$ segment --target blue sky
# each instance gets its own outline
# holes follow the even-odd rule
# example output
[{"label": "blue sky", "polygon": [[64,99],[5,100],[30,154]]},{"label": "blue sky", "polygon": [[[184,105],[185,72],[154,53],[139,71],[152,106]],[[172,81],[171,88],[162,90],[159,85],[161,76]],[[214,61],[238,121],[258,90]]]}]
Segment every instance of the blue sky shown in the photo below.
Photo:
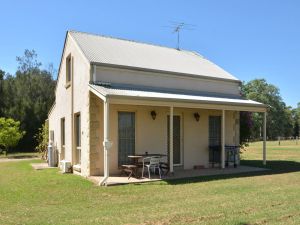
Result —
[{"label": "blue sky", "polygon": [[172,47],[176,47],[176,35],[172,33],[170,29],[163,27],[170,25],[170,21],[178,21],[197,25],[194,31],[183,31],[181,35],[181,48],[196,51],[217,64],[243,81],[247,81],[257,78],[263,78],[280,88],[282,96],[287,104],[295,107],[300,98],[300,0],[200,0],[146,1],[137,0],[117,1],[59,0],[44,1],[32,0],[20,1],[10,0],[0,0],[0,69],[13,74],[17,68],[16,57],[22,55],[25,49],[35,49],[45,68],[50,62],[58,69],[66,30],[76,30],[101,34],[129,39]]}]

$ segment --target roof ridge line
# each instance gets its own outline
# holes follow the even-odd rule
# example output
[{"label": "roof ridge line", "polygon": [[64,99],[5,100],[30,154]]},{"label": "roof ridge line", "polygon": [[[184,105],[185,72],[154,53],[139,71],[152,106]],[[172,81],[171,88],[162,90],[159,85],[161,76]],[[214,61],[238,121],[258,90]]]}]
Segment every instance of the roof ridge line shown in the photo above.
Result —
[{"label": "roof ridge line", "polygon": [[139,41],[134,40],[130,39],[123,38],[110,36],[111,35],[106,35],[94,33],[80,31],[72,30],[68,30],[67,32],[73,33],[71,32],[78,33],[79,33],[93,36],[107,38],[119,40],[124,41],[131,42],[139,44],[150,45],[155,47],[159,47],[164,48],[181,52],[186,52],[191,53],[204,58],[202,55],[195,51],[184,49],[179,49],[165,46],[157,44],[150,43]]}]

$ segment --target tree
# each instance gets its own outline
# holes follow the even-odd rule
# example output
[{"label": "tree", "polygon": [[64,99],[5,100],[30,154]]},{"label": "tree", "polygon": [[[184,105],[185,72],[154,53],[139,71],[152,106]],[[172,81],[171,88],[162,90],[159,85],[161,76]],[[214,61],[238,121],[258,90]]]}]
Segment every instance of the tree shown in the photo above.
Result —
[{"label": "tree", "polygon": [[248,146],[248,141],[251,137],[251,130],[253,126],[252,115],[252,113],[250,112],[240,112],[240,147],[243,148],[246,146]]},{"label": "tree", "polygon": [[299,137],[299,131],[300,127],[299,129],[299,124],[298,120],[296,120],[294,126],[294,131],[293,136],[295,137]]},{"label": "tree", "polygon": [[[245,97],[252,100],[256,101],[261,102],[269,106],[268,112],[267,123],[267,136],[272,139],[275,139],[279,136],[284,136],[292,134],[292,125],[290,113],[290,109],[286,106],[282,99],[280,95],[280,90],[276,86],[267,83],[265,79],[256,79],[242,84],[242,92]],[[253,113],[253,126],[251,130],[251,136],[256,139],[260,138],[261,130],[263,126],[262,121],[263,121],[262,114],[257,113]]]},{"label": "tree", "polygon": [[30,50],[26,49],[24,52],[24,56],[17,56],[16,59],[19,65],[18,67],[18,71],[22,73],[27,73],[32,72],[35,70],[40,70],[40,66],[42,65],[37,59],[37,52],[36,54],[35,50]]},{"label": "tree", "polygon": [[20,122],[18,121],[16,121],[10,118],[6,118],[2,117],[0,119],[0,147],[4,150],[6,155],[7,155],[9,148],[12,147],[16,146],[25,133],[25,132],[20,130]]},{"label": "tree", "polygon": [[49,141],[49,127],[48,122],[46,122],[41,126],[43,127],[39,128],[39,132],[35,135],[36,140],[38,144],[35,149],[42,154],[42,159],[47,159],[47,149]]},{"label": "tree", "polygon": [[37,143],[34,137],[38,132],[39,129],[47,118],[48,112],[54,101],[54,96],[55,82],[51,73],[55,71],[51,65],[48,67],[49,71],[41,69],[41,64],[37,59],[37,53],[33,50],[25,50],[24,55],[25,56],[17,57],[18,66],[18,70],[14,76],[10,75],[6,75],[3,84],[3,111],[2,115],[6,117],[12,118],[21,122],[21,129],[27,131],[17,147],[22,145],[22,150],[27,151],[33,151]]},{"label": "tree", "polygon": [[292,107],[286,107],[285,109],[283,129],[283,133],[282,131],[284,137],[292,137],[294,132],[294,124],[293,111]]},{"label": "tree", "polygon": [[298,107],[292,110],[292,115],[294,123],[293,132],[293,136],[295,137],[299,137],[300,129],[299,125],[300,123],[300,103],[298,103]]},{"label": "tree", "polygon": [[5,72],[0,69],[0,117],[3,116],[3,111],[4,105],[3,96],[4,98],[3,93],[3,84]]}]

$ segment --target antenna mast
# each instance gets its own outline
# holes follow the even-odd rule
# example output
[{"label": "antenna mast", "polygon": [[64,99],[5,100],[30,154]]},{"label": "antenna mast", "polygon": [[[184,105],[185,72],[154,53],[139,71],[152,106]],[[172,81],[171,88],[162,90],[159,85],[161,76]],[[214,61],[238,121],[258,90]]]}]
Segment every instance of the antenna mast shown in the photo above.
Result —
[{"label": "antenna mast", "polygon": [[173,32],[171,33],[177,33],[177,49],[180,50],[180,31],[183,30],[194,30],[195,26],[196,25],[190,24],[189,24],[182,22],[177,22],[171,21],[170,20],[171,26],[163,26],[165,27],[172,28]]},{"label": "antenna mast", "polygon": [[180,47],[180,32],[183,27],[184,27],[184,23],[180,23],[176,26],[175,27],[173,33],[177,33],[177,48],[179,51]]}]

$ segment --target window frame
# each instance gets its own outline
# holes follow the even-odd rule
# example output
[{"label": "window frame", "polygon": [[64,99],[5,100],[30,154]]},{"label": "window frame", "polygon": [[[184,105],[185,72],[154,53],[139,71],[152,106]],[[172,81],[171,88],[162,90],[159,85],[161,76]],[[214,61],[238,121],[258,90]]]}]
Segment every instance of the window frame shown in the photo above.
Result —
[{"label": "window frame", "polygon": [[71,86],[72,76],[73,71],[72,64],[72,57],[70,53],[66,58],[66,76],[65,74],[66,82],[65,87],[67,88]]},{"label": "window frame", "polygon": [[118,167],[122,167],[120,166],[124,163],[130,163],[130,159],[127,157],[125,157],[124,162],[121,159],[120,153],[121,154],[120,144],[121,140],[120,129],[120,116],[125,114],[127,113],[131,115],[133,119],[133,127],[132,127],[134,130],[133,134],[134,136],[133,138],[129,138],[129,139],[133,139],[133,143],[132,141],[133,147],[133,152],[130,154],[135,154],[136,150],[136,143],[137,137],[136,139],[137,132],[136,126],[137,128],[137,117],[136,119],[137,113],[134,111],[127,111],[122,110],[118,111]]},{"label": "window frame", "polygon": [[221,144],[221,126],[222,120],[221,116],[209,116],[209,122],[208,141],[210,146],[220,146]]},{"label": "window frame", "polygon": [[61,118],[61,159],[62,161],[65,157],[65,117]]},{"label": "window frame", "polygon": [[74,114],[74,118],[75,124],[74,128],[75,134],[75,143],[76,159],[76,164],[82,165],[81,164],[81,116],[80,112]]}]

